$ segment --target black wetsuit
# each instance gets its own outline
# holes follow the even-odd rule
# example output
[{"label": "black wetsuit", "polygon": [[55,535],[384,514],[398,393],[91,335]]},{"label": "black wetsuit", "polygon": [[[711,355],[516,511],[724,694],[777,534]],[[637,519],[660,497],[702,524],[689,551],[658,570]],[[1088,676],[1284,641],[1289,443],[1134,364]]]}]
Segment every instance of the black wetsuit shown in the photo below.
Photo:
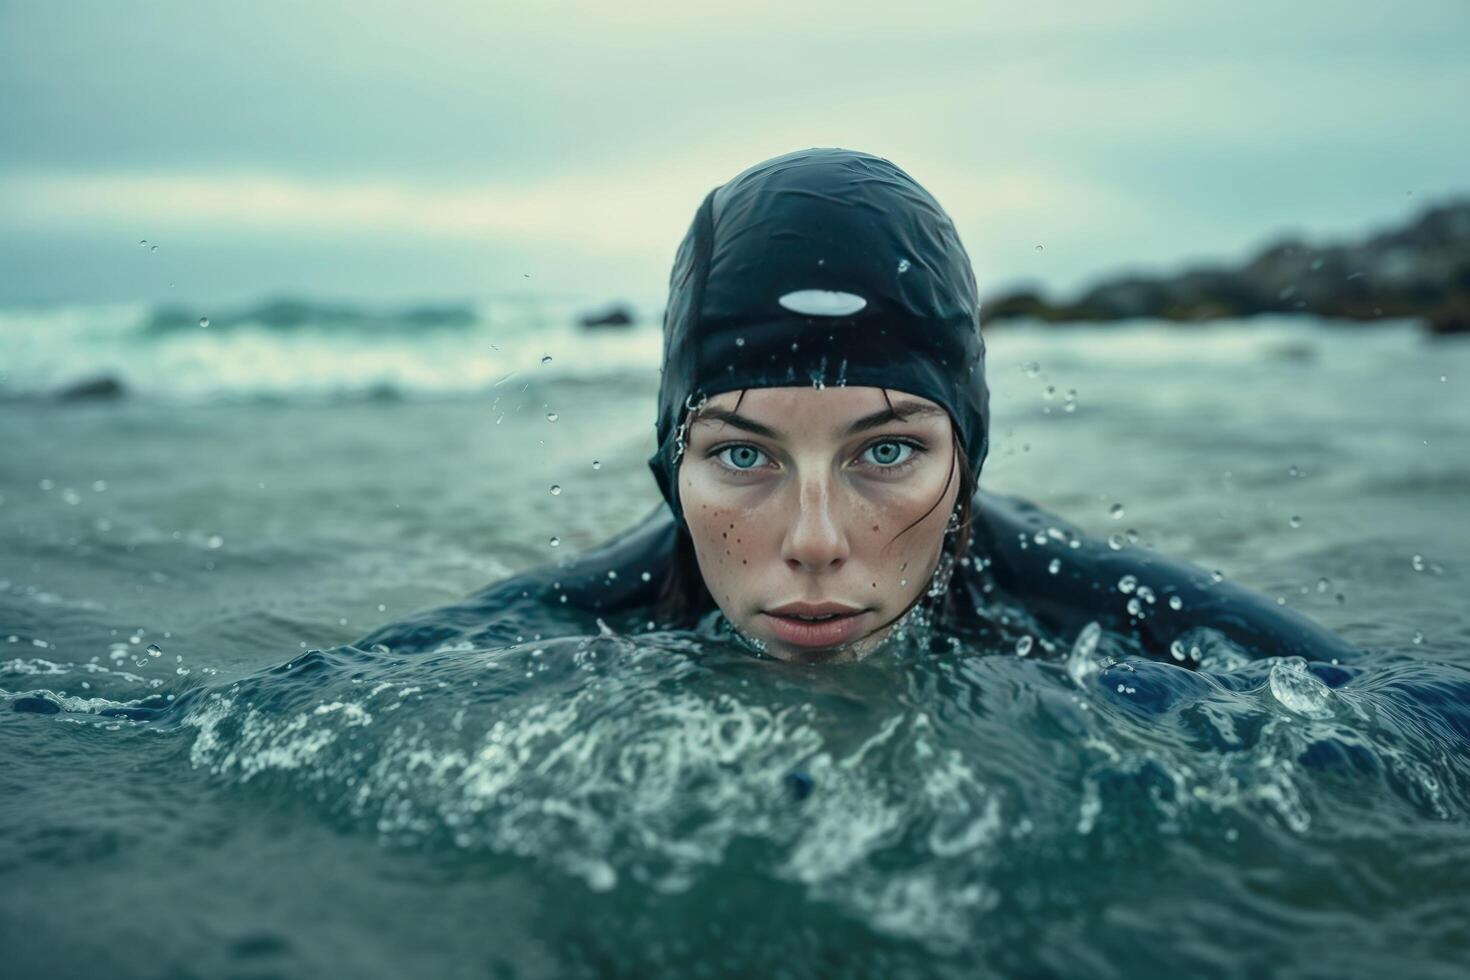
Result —
[{"label": "black wetsuit", "polygon": [[[1355,647],[1307,618],[1237,584],[1215,581],[1204,569],[1133,546],[1115,549],[1025,501],[982,491],[975,496],[970,559],[951,578],[948,628],[960,635],[984,630],[1000,608],[1020,608],[1057,641],[1070,644],[1087,622],[1135,640],[1147,656],[1178,661],[1170,646],[1178,637],[1198,627],[1216,630],[1251,656],[1292,655],[1323,661],[1352,659]],[[619,633],[666,627],[656,619],[657,598],[673,552],[676,530],[672,514],[662,505],[639,524],[605,544],[563,565],[538,567],[489,586],[458,603],[425,611],[377,630],[357,643],[361,648],[383,643],[395,652],[425,651],[458,641],[489,648],[523,640],[599,632],[598,619]],[[1135,580],[1131,588],[1119,587],[1129,575]]]}]

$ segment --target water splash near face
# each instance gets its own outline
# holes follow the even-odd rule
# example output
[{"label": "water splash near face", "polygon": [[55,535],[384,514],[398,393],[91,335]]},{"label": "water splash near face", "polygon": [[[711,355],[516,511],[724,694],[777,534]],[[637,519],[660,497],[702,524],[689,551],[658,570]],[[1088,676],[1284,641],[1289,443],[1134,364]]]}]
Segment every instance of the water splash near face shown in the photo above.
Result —
[{"label": "water splash near face", "polygon": [[[863,660],[834,668],[775,662],[708,631],[627,633],[622,625],[491,649],[459,642],[413,656],[347,647],[312,652],[230,683],[149,682],[143,674],[22,657],[0,664],[3,717],[45,726],[64,742],[106,726],[129,754],[159,752],[149,765],[186,762],[210,779],[173,782],[222,796],[235,820],[248,822],[263,808],[325,823],[336,835],[374,839],[406,860],[436,854],[453,863],[464,884],[530,867],[546,890],[536,910],[546,925],[582,937],[560,954],[569,973],[594,954],[632,965],[660,962],[676,936],[716,949],[708,909],[721,908],[720,928],[790,963],[819,962],[819,952],[763,928],[772,904],[816,918],[823,934],[883,947],[919,966],[940,957],[1041,966],[1026,950],[1067,948],[1049,926],[1067,910],[1100,927],[1117,879],[1146,869],[1162,899],[1184,901],[1194,861],[1238,861],[1246,844],[1266,862],[1307,861],[1346,871],[1317,883],[1334,895],[1401,854],[1344,853],[1337,842],[1372,819],[1432,849],[1440,821],[1470,817],[1470,766],[1441,739],[1458,705],[1470,702],[1470,671],[1403,661],[1353,671],[1294,660],[1262,659],[1203,631],[1180,639],[1215,668],[1204,672],[1141,659],[1130,640],[1089,623],[1072,642],[1000,605],[981,610],[992,629],[891,642]],[[1222,923],[1241,917],[1259,930],[1283,895],[1226,894]],[[1236,940],[1217,931],[1196,938],[1223,950]],[[1158,876],[1160,865],[1185,879],[1177,888]],[[1141,923],[1130,944],[1157,927]],[[1017,658],[1020,636],[1034,642]]]}]

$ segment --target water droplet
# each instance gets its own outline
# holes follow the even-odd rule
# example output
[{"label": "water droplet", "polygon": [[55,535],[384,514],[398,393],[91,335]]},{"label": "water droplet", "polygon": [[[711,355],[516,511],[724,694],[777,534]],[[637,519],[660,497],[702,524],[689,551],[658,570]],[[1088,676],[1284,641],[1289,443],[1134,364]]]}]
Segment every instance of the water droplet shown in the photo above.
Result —
[{"label": "water droplet", "polygon": [[560,539],[556,536],[552,536],[549,540],[549,545],[554,548],[559,547],[560,543]]},{"label": "water droplet", "polygon": [[595,470],[600,470],[602,464],[601,464],[600,460],[593,460],[592,463],[592,468]]},{"label": "water droplet", "polygon": [[1225,577],[1224,573],[1220,570],[1216,570],[1211,572],[1211,582],[1217,584],[1223,581]]},{"label": "water droplet", "polygon": [[1054,385],[1047,385],[1043,393],[1043,397],[1047,400],[1051,400],[1054,396],[1056,390]]},{"label": "water droplet", "polygon": [[95,480],[92,485],[93,492],[106,492],[108,484],[103,480]]},{"label": "water droplet", "polygon": [[911,267],[911,263],[906,257],[899,260],[897,267],[898,274],[905,274]]},{"label": "water droplet", "polygon": [[546,365],[551,363],[553,359],[551,355],[547,354],[549,355],[544,355],[541,359],[541,364]]},{"label": "water droplet", "polygon": [[1291,465],[1288,470],[1288,475],[1293,478],[1297,478],[1301,476],[1301,471],[1299,467],[1295,465]]},{"label": "water droplet", "polygon": [[1142,605],[1137,597],[1133,597],[1128,600],[1127,606],[1127,610],[1130,615],[1136,617],[1140,617],[1144,614]]},{"label": "water droplet", "polygon": [[550,492],[553,496],[558,495],[562,492],[561,486],[557,484],[552,484],[550,487]]},{"label": "water droplet", "polygon": [[1289,518],[1289,526],[1292,528],[1299,528],[1302,523],[1302,517],[1294,515]]},{"label": "water droplet", "polygon": [[146,239],[138,241],[139,247],[145,247],[149,244]]},{"label": "water droplet", "polygon": [[1181,597],[1177,595],[1171,595],[1168,600],[1168,603],[1171,609],[1177,611],[1182,609],[1184,604]]},{"label": "water droplet", "polygon": [[377,612],[386,612],[387,607],[385,603],[380,603],[376,605]]},{"label": "water droplet", "polygon": [[1138,581],[1136,577],[1130,573],[1122,577],[1119,581],[1117,587],[1119,591],[1125,594],[1133,593],[1137,587]]},{"label": "water droplet", "polygon": [[202,328],[208,328],[210,325],[210,320],[208,316],[201,316],[198,321],[198,325]]},{"label": "water droplet", "polygon": [[641,580],[645,582],[651,581],[652,576],[650,572],[646,571],[641,573]]},{"label": "water droplet", "polygon": [[150,644],[146,649],[146,651],[151,658],[160,658],[163,652],[159,646],[155,644]]},{"label": "water droplet", "polygon": [[1109,536],[1108,541],[1109,548],[1113,550],[1121,550],[1125,544],[1122,535],[1116,533]]},{"label": "water droplet", "polygon": [[1279,703],[1295,713],[1314,719],[1332,718],[1333,693],[1325,684],[1308,670],[1305,661],[1299,657],[1288,657],[1274,662],[1269,673],[1269,689]]},{"label": "water droplet", "polygon": [[745,345],[745,341],[743,337],[737,337],[735,340],[735,347],[742,347]]},{"label": "water droplet", "polygon": [[1176,660],[1182,662],[1186,659],[1186,651],[1181,641],[1177,639],[1170,643],[1170,654]]},{"label": "water droplet", "polygon": [[1033,361],[1029,361],[1022,364],[1022,369],[1028,378],[1034,378],[1039,376],[1041,368],[1039,362]]},{"label": "water droplet", "polygon": [[1034,641],[1030,635],[1024,635],[1016,642],[1015,651],[1017,656],[1024,657],[1030,653],[1033,647]]},{"label": "water droplet", "polygon": [[1412,638],[1412,643],[1416,645],[1421,645],[1425,642],[1425,637],[1423,633],[1419,631],[1414,631]]},{"label": "water droplet", "polygon": [[1069,676],[1079,685],[1083,684],[1090,675],[1099,669],[1094,656],[1102,634],[1100,625],[1095,622],[1089,622],[1080,631],[1068,656],[1066,665]]},{"label": "water droplet", "polygon": [[1049,563],[1048,570],[1049,574],[1055,575],[1058,574],[1061,568],[1061,563],[1059,559],[1054,559]]},{"label": "water droplet", "polygon": [[1043,252],[1044,248],[1042,244],[1038,244],[1034,247],[1035,252],[1039,253]]},{"label": "water droplet", "polygon": [[222,547],[224,543],[224,541],[222,537],[218,535],[212,535],[207,538],[206,543],[207,547],[212,550],[216,550]]},{"label": "water droplet", "polygon": [[547,420],[550,422],[554,422],[558,420],[559,416],[556,412],[548,412],[546,415]]},{"label": "water droplet", "polygon": [[1411,563],[1415,572],[1423,572],[1425,569],[1425,562],[1423,556],[1418,554],[1414,554],[1411,559]]},{"label": "water droplet", "polygon": [[1109,513],[1113,520],[1121,520],[1125,515],[1125,507],[1120,503],[1116,503],[1110,508]]}]

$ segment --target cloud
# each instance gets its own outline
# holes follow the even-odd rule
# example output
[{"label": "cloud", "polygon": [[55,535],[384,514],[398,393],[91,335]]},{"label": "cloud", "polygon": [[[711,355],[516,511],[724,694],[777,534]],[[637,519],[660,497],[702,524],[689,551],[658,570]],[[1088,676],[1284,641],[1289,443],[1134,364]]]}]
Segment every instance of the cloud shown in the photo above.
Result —
[{"label": "cloud", "polygon": [[662,227],[679,214],[692,214],[699,198],[692,190],[638,175],[616,181],[597,174],[563,175],[535,181],[448,185],[382,180],[337,180],[275,174],[198,173],[16,175],[0,178],[0,204],[13,224],[37,229],[118,227],[155,229],[155,233],[210,230],[217,236],[239,234],[347,236],[364,233],[446,239],[502,238],[608,247],[647,244],[649,226]]},{"label": "cloud", "polygon": [[[264,236],[282,235],[349,239],[361,236],[406,238],[446,242],[495,240],[609,252],[640,251],[671,252],[708,188],[731,175],[732,165],[726,160],[716,180],[704,175],[715,169],[687,169],[675,174],[661,169],[640,168],[620,173],[591,171],[515,181],[455,184],[378,180],[346,181],[274,174],[189,173],[14,175],[0,177],[0,205],[13,229],[40,231],[115,229],[120,235],[146,228],[151,235]],[[1095,216],[1126,214],[1127,203],[1102,188],[1026,170],[985,171],[935,162],[916,170],[959,223],[983,224],[1024,214],[1044,222],[1047,215],[1083,211]]]}]

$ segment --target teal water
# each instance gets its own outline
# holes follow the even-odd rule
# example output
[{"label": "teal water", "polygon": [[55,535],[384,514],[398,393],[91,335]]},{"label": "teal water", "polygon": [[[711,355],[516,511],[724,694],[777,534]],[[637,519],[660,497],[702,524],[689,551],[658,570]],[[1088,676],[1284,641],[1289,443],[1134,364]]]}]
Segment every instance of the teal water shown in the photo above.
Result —
[{"label": "teal water", "polygon": [[[642,517],[658,500],[649,472],[657,331],[597,337],[509,318],[430,336],[235,330],[144,335],[133,310],[7,314],[0,397],[0,957],[12,975],[216,976],[973,975],[1457,976],[1468,954],[1470,622],[1463,601],[1470,530],[1470,348],[1391,325],[1369,331],[1287,320],[1189,330],[1143,322],[1104,330],[999,329],[990,336],[995,450],[981,482],[1031,499],[1086,528],[1201,563],[1318,619],[1366,651],[1354,666],[1259,660],[1204,635],[1201,671],[1138,660],[1120,638],[1103,635],[1095,652],[1017,657],[1013,647],[903,650],[842,670],[775,666],[691,633],[572,637],[403,658],[347,646],[379,624],[595,544]],[[55,392],[105,373],[131,390],[119,401],[62,403]]]}]

